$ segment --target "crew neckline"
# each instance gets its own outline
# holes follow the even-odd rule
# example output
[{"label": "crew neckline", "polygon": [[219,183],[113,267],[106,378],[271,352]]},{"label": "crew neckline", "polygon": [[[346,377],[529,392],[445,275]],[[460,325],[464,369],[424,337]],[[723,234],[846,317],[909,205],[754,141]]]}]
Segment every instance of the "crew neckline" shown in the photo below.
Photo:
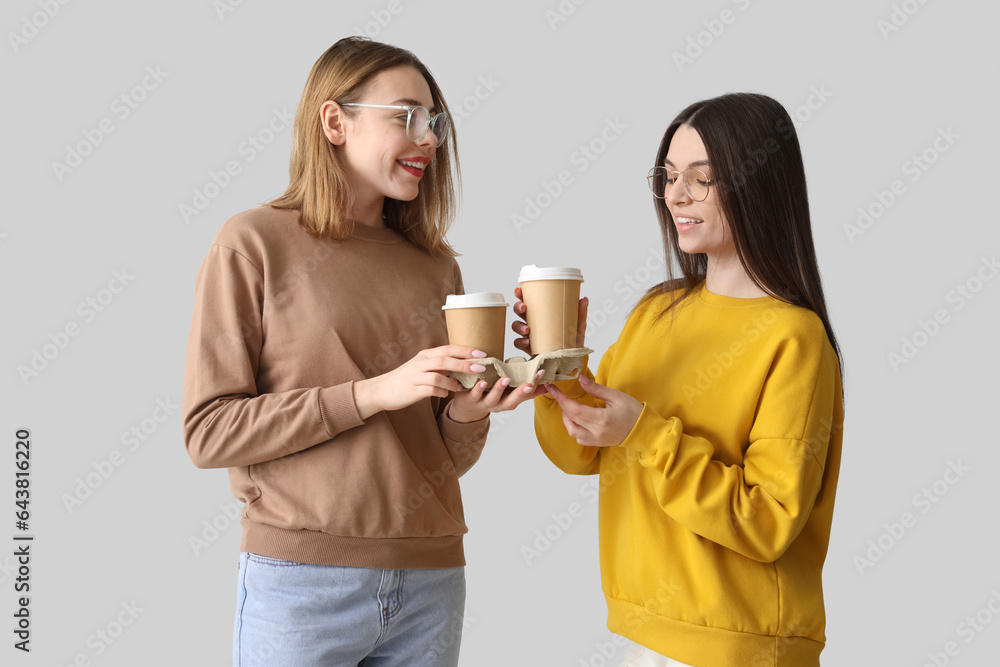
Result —
[{"label": "crew neckline", "polygon": [[400,243],[405,240],[399,233],[388,227],[378,228],[374,228],[363,224],[355,223],[349,238],[370,242],[388,244]]},{"label": "crew neckline", "polygon": [[744,298],[721,295],[713,293],[708,290],[706,282],[702,282],[702,284],[699,294],[700,299],[705,302],[714,305],[727,307],[748,308],[771,304],[780,300],[775,297],[770,295],[759,297]]}]

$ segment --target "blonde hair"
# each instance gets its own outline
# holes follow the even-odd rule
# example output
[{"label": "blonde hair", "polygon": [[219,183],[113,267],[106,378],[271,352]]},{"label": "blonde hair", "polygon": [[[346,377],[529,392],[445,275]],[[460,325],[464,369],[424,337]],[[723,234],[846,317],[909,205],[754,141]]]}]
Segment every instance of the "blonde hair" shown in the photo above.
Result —
[{"label": "blonde hair", "polygon": [[[316,236],[343,240],[351,234],[354,222],[349,217],[353,196],[335,146],[328,141],[322,129],[320,107],[327,99],[342,103],[360,101],[370,81],[381,71],[402,66],[412,66],[426,79],[437,111],[449,112],[440,89],[430,72],[410,51],[362,37],[348,37],[338,41],[317,60],[309,74],[295,117],[293,128],[293,145],[289,168],[290,182],[284,194],[264,204],[275,208],[299,210],[301,226]],[[457,254],[446,242],[445,235],[456,217],[459,203],[454,182],[461,183],[454,124],[450,124],[448,139],[438,150],[426,169],[416,198],[410,202],[386,198],[383,209],[386,225],[414,244],[432,253],[453,256]],[[355,108],[347,108],[343,113],[355,113]]]}]

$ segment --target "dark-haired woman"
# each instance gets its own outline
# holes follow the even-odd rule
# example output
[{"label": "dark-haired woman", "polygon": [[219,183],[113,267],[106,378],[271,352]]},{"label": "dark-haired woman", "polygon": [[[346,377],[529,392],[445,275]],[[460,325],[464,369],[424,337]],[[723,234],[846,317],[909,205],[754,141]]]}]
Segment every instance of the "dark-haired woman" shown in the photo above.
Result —
[{"label": "dark-haired woman", "polygon": [[[759,94],[731,94],[690,105],[668,126],[649,177],[666,247],[684,273],[651,289],[632,311],[617,342],[604,354],[595,377],[588,369],[576,380],[558,383],[535,400],[537,437],[546,455],[567,474],[600,474],[600,562],[611,630],[629,640],[622,665],[720,667],[817,665],[826,638],[821,572],[828,546],[841,453],[843,410],[839,351],[827,314],[813,247],[802,158],[791,120],[778,102]],[[519,347],[530,350],[530,335],[524,322],[514,322]],[[579,345],[583,345],[587,300],[582,299]],[[524,316],[524,303],[517,301],[514,313]]]},{"label": "dark-haired woman", "polygon": [[461,273],[444,235],[453,216],[456,196],[451,169],[458,159],[442,93],[427,68],[408,50],[359,38],[339,40],[318,59],[310,73],[296,114],[289,187],[268,205],[236,215],[222,226],[200,269],[187,352],[182,405],[185,444],[196,466],[228,469],[233,494],[244,502],[233,665],[295,666],[437,667],[457,665],[465,599],[463,536],[467,531],[458,479],[477,461],[485,443],[490,412],[511,409],[532,393],[529,384],[503,397],[505,383],[454,394],[460,387],[449,371],[483,371],[473,358],[486,353],[449,344],[441,306],[448,294],[463,292]]}]

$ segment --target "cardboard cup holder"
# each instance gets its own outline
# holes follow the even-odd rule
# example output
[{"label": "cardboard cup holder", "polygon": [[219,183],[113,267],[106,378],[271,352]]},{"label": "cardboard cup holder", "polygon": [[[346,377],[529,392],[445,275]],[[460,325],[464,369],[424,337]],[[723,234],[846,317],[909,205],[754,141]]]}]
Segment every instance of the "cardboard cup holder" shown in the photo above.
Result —
[{"label": "cardboard cup holder", "polygon": [[[465,390],[471,389],[478,381],[487,380],[489,390],[502,376],[511,378],[510,388],[528,383],[534,386],[540,383],[548,383],[576,378],[579,371],[583,368],[584,358],[594,351],[583,346],[582,348],[570,348],[539,354],[529,359],[522,357],[513,357],[503,361],[493,357],[471,360],[486,367],[485,371],[478,373],[452,372],[449,376],[459,381]],[[540,369],[546,373],[536,382],[535,376]]]}]

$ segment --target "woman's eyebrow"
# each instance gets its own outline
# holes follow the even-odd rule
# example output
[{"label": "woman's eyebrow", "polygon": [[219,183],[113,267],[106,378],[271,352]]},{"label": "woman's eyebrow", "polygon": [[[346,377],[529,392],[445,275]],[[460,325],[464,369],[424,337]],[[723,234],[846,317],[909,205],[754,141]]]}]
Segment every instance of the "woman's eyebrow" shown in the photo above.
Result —
[{"label": "woman's eyebrow", "polygon": [[[706,160],[700,160],[689,163],[687,167],[705,166],[709,166],[709,162],[706,158]],[[668,159],[664,159],[665,164],[668,164],[672,166],[676,166]]]},{"label": "woman's eyebrow", "polygon": [[[400,98],[390,103],[394,105],[424,106],[420,101],[410,98]],[[427,107],[429,112],[433,115],[436,111],[436,106],[431,106]]]}]

